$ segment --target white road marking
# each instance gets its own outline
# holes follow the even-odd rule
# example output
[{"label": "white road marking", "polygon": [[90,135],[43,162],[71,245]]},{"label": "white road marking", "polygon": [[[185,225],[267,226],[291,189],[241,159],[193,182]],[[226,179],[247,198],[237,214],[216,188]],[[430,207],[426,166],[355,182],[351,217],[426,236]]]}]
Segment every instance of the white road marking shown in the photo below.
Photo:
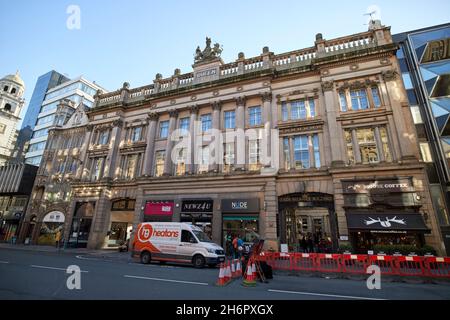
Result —
[{"label": "white road marking", "polygon": [[[53,267],[45,266],[35,265],[31,265],[31,267],[36,268],[46,269],[55,270],[65,271],[68,269],[64,268]],[[90,271],[81,270],[81,272],[87,273]]]},{"label": "white road marking", "polygon": [[152,278],[139,276],[125,275],[123,277],[130,278],[140,279],[157,281],[170,282],[188,284],[201,285],[208,286],[208,283],[196,282],[185,281],[168,279],[156,278]]},{"label": "white road marking", "polygon": [[81,255],[77,255],[76,258],[82,260],[89,260],[98,261],[102,261],[102,259],[94,258],[87,258]]},{"label": "white road marking", "polygon": [[373,298],[364,297],[352,296],[337,295],[329,294],[322,294],[318,293],[302,292],[291,291],[279,290],[269,289],[267,290],[271,292],[284,293],[297,294],[302,295],[321,296],[325,297],[342,298],[350,299],[367,300],[385,300],[387,299]]},{"label": "white road marking", "polygon": [[7,261],[0,261],[0,264],[9,264],[9,262]]}]

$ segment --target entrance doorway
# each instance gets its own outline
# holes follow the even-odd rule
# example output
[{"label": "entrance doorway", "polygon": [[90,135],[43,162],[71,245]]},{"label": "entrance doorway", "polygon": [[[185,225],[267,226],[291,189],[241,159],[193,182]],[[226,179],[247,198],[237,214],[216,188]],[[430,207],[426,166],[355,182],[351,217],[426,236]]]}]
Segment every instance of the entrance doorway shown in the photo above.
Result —
[{"label": "entrance doorway", "polygon": [[74,217],[72,221],[71,230],[69,236],[68,242],[68,246],[71,247],[86,248],[87,246],[89,236],[93,217],[95,209],[95,202],[77,202]]}]

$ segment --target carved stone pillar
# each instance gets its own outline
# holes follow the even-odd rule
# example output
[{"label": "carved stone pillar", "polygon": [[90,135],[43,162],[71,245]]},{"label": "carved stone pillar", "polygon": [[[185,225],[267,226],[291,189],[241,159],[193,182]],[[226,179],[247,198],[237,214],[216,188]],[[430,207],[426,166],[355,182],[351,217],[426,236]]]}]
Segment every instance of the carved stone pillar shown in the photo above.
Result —
[{"label": "carved stone pillar", "polygon": [[188,174],[194,174],[196,171],[195,157],[196,153],[196,143],[195,143],[198,132],[197,123],[197,119],[199,107],[196,105],[190,107],[190,145],[189,149],[187,153],[187,157],[189,158]]},{"label": "carved stone pillar", "polygon": [[147,144],[144,156],[144,162],[143,166],[144,170],[144,175],[151,176],[153,171],[152,169],[153,167],[154,149],[156,132],[159,115],[156,113],[150,113],[148,116],[148,121],[149,121],[146,138],[146,142]]},{"label": "carved stone pillar", "polygon": [[221,102],[215,102],[212,106],[213,110],[212,123],[213,132],[215,132],[216,134],[213,134],[212,137],[214,136],[214,140],[210,143],[212,143],[214,147],[214,163],[210,164],[209,167],[209,171],[218,172],[219,170],[219,163],[220,159],[223,155],[220,154],[221,147],[220,144],[220,137],[219,135],[218,137],[217,132],[221,130],[220,114],[221,112]]},{"label": "carved stone pillar", "polygon": [[106,161],[105,171],[103,176],[109,178],[114,178],[115,166],[117,161],[118,155],[119,145],[122,129],[123,123],[124,122],[120,119],[113,121],[113,127],[111,133],[111,138],[109,142],[109,149]]},{"label": "carved stone pillar", "polygon": [[[239,134],[236,140],[235,155],[235,159],[236,163],[235,164],[236,170],[245,170],[246,149],[245,136]],[[243,134],[245,129],[245,105],[246,101],[245,97],[237,97],[236,100],[236,128],[239,133]]]},{"label": "carved stone pillar", "polygon": [[169,128],[167,140],[166,144],[165,155],[164,171],[163,175],[167,176],[172,174],[172,161],[171,154],[173,146],[173,141],[171,141],[171,136],[176,127],[176,125],[178,113],[175,109],[169,112],[170,119],[169,122]]}]

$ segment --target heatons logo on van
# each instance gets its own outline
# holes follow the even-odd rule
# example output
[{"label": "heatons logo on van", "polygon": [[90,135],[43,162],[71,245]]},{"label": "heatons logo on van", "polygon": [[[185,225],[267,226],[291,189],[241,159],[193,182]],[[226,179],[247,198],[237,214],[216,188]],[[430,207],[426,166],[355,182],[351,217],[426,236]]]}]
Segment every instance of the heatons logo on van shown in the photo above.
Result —
[{"label": "heatons logo on van", "polygon": [[170,240],[178,238],[179,234],[179,230],[167,230],[169,229],[156,230],[149,224],[145,224],[140,227],[138,234],[138,237],[141,242],[145,242],[149,241],[152,237],[155,238],[167,238],[167,240]]}]

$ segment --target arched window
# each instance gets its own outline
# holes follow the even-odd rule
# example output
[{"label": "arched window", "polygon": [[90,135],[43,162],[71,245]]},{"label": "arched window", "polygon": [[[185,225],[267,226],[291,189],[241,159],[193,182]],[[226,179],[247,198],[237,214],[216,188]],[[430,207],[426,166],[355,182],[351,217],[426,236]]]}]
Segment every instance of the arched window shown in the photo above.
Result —
[{"label": "arched window", "polygon": [[12,106],[10,105],[12,104],[7,103],[6,105],[5,103],[4,109],[8,111],[11,111]]},{"label": "arched window", "polygon": [[3,89],[6,93],[9,89],[9,87],[8,86],[4,86],[4,89]]},{"label": "arched window", "polygon": [[11,93],[11,94],[15,94],[16,92],[16,88],[12,88]]}]

